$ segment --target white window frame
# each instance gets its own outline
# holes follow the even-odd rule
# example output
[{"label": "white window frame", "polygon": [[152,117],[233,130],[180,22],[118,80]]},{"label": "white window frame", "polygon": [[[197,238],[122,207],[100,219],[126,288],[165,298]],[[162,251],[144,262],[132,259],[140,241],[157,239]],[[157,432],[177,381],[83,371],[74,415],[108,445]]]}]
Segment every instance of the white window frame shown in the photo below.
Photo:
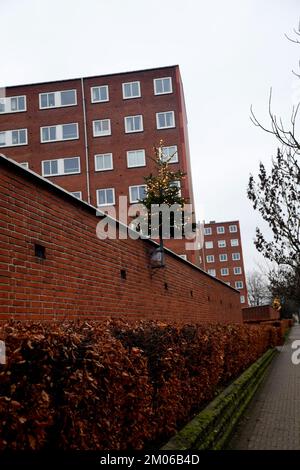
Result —
[{"label": "white window frame", "polygon": [[224,234],[225,232],[225,227],[223,226],[217,226],[217,234]]},{"label": "white window frame", "polygon": [[216,277],[216,269],[211,268],[213,269],[208,269],[208,274],[214,277]]},{"label": "white window frame", "polygon": [[215,262],[215,258],[214,255],[207,255],[206,258],[206,262],[209,263],[213,263]]},{"label": "white window frame", "polygon": [[[74,191],[70,192],[73,196],[80,200],[82,200],[82,191]],[[77,194],[78,194],[78,196],[74,195]]]},{"label": "white window frame", "polygon": [[[42,176],[48,178],[46,177],[60,176],[64,175],[65,176],[76,174],[80,174],[81,172],[81,166],[80,157],[78,156],[72,156],[74,157],[70,157],[55,159],[50,159],[41,161],[42,171]],[[78,171],[66,172],[64,170],[64,162],[65,160],[69,160],[71,159],[78,159],[79,164],[78,165]],[[44,163],[52,162],[56,160],[58,169],[57,173],[47,174],[45,174],[44,167]]]},{"label": "white window frame", "polygon": [[[239,261],[241,258],[241,256],[239,252],[235,253],[232,253],[232,260],[237,261]],[[239,256],[236,256],[237,255]]]},{"label": "white window frame", "polygon": [[[242,290],[244,287],[243,281],[235,281],[235,288],[238,290]],[[238,287],[238,284],[241,284],[241,287]]]},{"label": "white window frame", "polygon": [[[161,95],[174,93],[173,92],[172,77],[168,76],[166,77],[162,77],[156,78],[153,80],[154,92],[155,95]],[[157,82],[163,80],[167,80],[165,79],[169,79],[170,83],[170,91],[157,92],[156,88],[156,84]]]},{"label": "white window frame", "polygon": [[[91,93],[91,103],[99,103],[108,102],[109,100],[109,89],[108,85],[100,85],[96,86],[92,86],[90,91]],[[95,89],[99,89],[101,88],[105,88],[106,90],[107,98],[103,100],[99,100],[93,99],[93,90]]]},{"label": "white window frame", "polygon": [[[127,156],[127,167],[129,168],[133,168],[142,167],[146,166],[146,161],[145,150],[143,149],[139,149],[135,150],[130,150],[126,152]],[[138,165],[131,165],[129,164],[130,154],[134,152],[143,152],[143,163]]]},{"label": "white window frame", "polygon": [[[108,118],[104,118],[106,119],[101,119],[93,120],[93,137],[97,138],[98,137],[102,137],[111,135],[111,120]],[[96,123],[99,122],[105,122],[103,121],[108,121],[109,125],[109,129],[106,131],[102,131],[101,134],[96,134]]]},{"label": "white window frame", "polygon": [[[0,131],[0,134],[4,133],[5,135],[5,144],[0,144],[0,148],[13,147],[17,146],[21,146],[28,145],[28,132],[27,128],[23,128],[21,129],[16,129]],[[13,143],[12,138],[13,132],[19,132],[21,131],[25,131],[26,141],[27,142],[21,143]]]},{"label": "white window frame", "polygon": [[[45,144],[53,142],[63,141],[78,140],[79,138],[79,128],[78,123],[74,122],[70,123],[68,123],[53,125],[46,126],[40,127],[40,142]],[[77,137],[65,138],[63,138],[63,126],[70,125],[76,125],[77,133]],[[57,139],[43,140],[43,129],[53,128],[51,127],[56,127],[56,133]]]},{"label": "white window frame", "polygon": [[213,246],[213,241],[206,241],[205,244],[205,249],[213,249],[214,245]]},{"label": "white window frame", "polygon": [[[173,111],[164,111],[156,113],[156,125],[158,130],[165,129],[174,128],[176,127],[175,116],[175,112]],[[160,127],[159,124],[159,115],[164,114],[168,114],[166,113],[171,113],[173,117],[173,125]]]},{"label": "white window frame", "polygon": [[219,260],[220,262],[224,262],[228,261],[228,257],[226,253],[223,253],[219,254]]},{"label": "white window frame", "polygon": [[[124,119],[125,133],[133,133],[142,132],[144,131],[143,120],[143,115],[133,115],[131,116],[125,116]],[[141,119],[141,129],[137,130],[128,130],[127,121],[127,119],[132,118],[137,118],[135,117],[140,117]]]},{"label": "white window frame", "polygon": [[240,267],[234,267],[233,269],[234,275],[242,275],[242,268]]},{"label": "white window frame", "polygon": [[243,295],[240,296],[240,301],[242,304],[245,303],[245,296]]},{"label": "white window frame", "polygon": [[[96,190],[97,206],[98,207],[110,206],[115,205],[115,188],[111,187],[109,188],[100,188]],[[107,190],[112,190],[113,194],[113,203],[111,203],[99,204],[99,192],[102,191],[109,191]]]},{"label": "white window frame", "polygon": [[[4,97],[0,97],[0,102],[1,100],[4,104],[4,111],[0,111],[0,114],[9,114],[13,113],[26,112],[27,110],[27,99],[26,95],[17,95],[19,96]],[[24,102],[25,108],[23,109],[18,109],[16,110],[12,109],[12,100],[14,99],[18,100],[20,98],[24,98]]]},{"label": "white window frame", "polygon": [[239,245],[239,240],[237,239],[231,239],[230,242],[232,247],[240,246]]},{"label": "white window frame", "polygon": [[187,261],[187,255],[185,254],[180,254],[179,257]]},{"label": "white window frame", "polygon": [[141,202],[138,200],[140,199],[136,200],[133,200],[132,198],[132,194],[131,190],[138,187],[138,188],[142,187],[146,188],[146,185],[144,184],[142,185],[135,185],[129,186],[129,195],[130,203],[132,204]]},{"label": "white window frame", "polygon": [[[141,88],[140,81],[135,80],[137,81],[126,82],[122,83],[122,93],[123,99],[131,99],[140,98],[141,96]],[[137,83],[138,85],[138,95],[125,96],[125,86],[127,85],[131,85],[131,92],[132,90],[132,85]]]},{"label": "white window frame", "polygon": [[[78,102],[77,101],[77,90],[75,89],[67,89],[65,90],[55,91],[51,91],[39,93],[39,108],[40,110],[57,108],[64,107],[77,106]],[[75,103],[71,104],[61,104],[61,94],[64,92],[72,92],[70,91],[75,92]],[[48,95],[50,94],[54,94],[54,102],[55,104],[51,106],[42,106],[42,96],[44,95]]]},{"label": "white window frame", "polygon": [[27,169],[29,169],[29,162],[23,162],[19,163],[21,166]]},{"label": "white window frame", "polygon": [[226,266],[225,268],[221,268],[220,272],[221,274],[221,276],[229,276],[229,270]]},{"label": "white window frame", "polygon": [[218,247],[221,248],[226,248],[226,240],[218,240]]},{"label": "white window frame", "polygon": [[[106,153],[98,154],[96,154],[94,156],[95,166],[95,170],[96,172],[107,171],[113,170],[113,154],[109,152]],[[97,163],[98,157],[102,157],[107,156],[109,155],[111,159],[111,166],[109,168],[105,168],[101,169],[102,168],[97,168]]]},{"label": "white window frame", "polygon": [[212,228],[210,227],[205,227],[204,230],[204,235],[208,236],[211,235],[212,235]]},{"label": "white window frame", "polygon": [[[162,161],[166,161],[170,164],[174,163],[178,163],[179,159],[178,158],[178,152],[177,145],[172,145],[168,146],[165,146],[161,148],[162,152],[161,158]],[[170,149],[172,148],[176,149],[173,153],[166,158],[162,158],[163,157],[165,156],[164,152],[168,151],[168,152],[170,151],[165,149]]]},{"label": "white window frame", "polygon": [[229,228],[229,232],[232,233],[237,233],[238,231],[237,225],[235,223],[234,225],[230,225]]}]

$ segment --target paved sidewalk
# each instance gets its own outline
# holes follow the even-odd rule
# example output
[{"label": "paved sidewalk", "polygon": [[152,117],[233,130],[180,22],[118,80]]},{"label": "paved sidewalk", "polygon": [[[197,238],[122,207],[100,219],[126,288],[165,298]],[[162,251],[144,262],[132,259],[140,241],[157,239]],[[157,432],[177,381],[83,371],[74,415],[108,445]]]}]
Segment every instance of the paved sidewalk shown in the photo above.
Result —
[{"label": "paved sidewalk", "polygon": [[264,380],[246,411],[229,445],[229,449],[242,450],[300,450],[300,365],[293,365],[291,360],[292,352],[291,343],[296,339],[300,340],[300,326],[294,326],[291,331],[288,340],[282,348],[280,354],[274,359]]}]

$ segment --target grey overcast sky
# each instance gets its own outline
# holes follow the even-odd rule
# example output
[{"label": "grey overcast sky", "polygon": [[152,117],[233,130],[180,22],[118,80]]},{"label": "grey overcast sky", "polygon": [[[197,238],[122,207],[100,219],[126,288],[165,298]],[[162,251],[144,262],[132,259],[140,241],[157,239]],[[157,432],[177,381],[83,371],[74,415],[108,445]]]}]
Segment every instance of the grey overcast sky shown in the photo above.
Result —
[{"label": "grey overcast sky", "polygon": [[300,16],[300,0],[294,0],[44,0],[0,0],[0,21],[1,55],[0,86],[62,79],[179,64],[184,86],[189,125],[189,133],[197,218],[220,221],[239,219],[241,224],[246,270],[253,269],[261,259],[253,244],[256,225],[263,226],[258,215],[254,212],[246,196],[246,188],[250,172],[256,173],[260,160],[268,164],[276,151],[277,143],[273,138],[253,126],[249,118],[249,108],[252,103],[259,119],[267,121],[268,94],[272,85],[274,110],[288,119],[292,105],[300,97],[299,84],[290,71],[297,70],[300,48],[283,37],[297,27]]}]

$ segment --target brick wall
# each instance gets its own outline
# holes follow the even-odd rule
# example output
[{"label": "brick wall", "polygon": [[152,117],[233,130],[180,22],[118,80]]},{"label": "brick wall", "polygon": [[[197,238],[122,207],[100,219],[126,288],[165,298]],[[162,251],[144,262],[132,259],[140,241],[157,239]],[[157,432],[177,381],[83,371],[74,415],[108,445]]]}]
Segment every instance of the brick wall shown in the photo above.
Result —
[{"label": "brick wall", "polygon": [[[166,255],[166,268],[153,270],[149,266],[149,257],[155,246],[153,242],[145,240],[99,240],[96,236],[96,226],[99,221],[94,208],[74,198],[63,190],[38,176],[20,167],[12,161],[0,156],[0,310],[1,320],[10,317],[40,319],[50,319],[54,317],[87,316],[94,318],[124,315],[131,318],[151,318],[189,322],[242,322],[242,317],[238,292],[186,262],[169,251]],[[38,258],[35,254],[35,244],[45,246],[46,259]]]},{"label": "brick wall", "polygon": [[246,322],[251,322],[272,320],[276,320],[280,318],[280,312],[269,305],[264,305],[266,306],[259,306],[244,308],[242,309],[243,317],[243,321]]}]

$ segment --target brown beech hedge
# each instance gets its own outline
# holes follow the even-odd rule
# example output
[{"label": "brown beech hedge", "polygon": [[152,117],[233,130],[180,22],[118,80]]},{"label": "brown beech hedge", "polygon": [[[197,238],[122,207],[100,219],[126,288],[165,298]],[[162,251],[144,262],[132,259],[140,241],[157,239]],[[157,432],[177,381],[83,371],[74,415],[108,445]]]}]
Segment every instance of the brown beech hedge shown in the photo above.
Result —
[{"label": "brown beech hedge", "polygon": [[28,450],[51,449],[107,450],[118,449],[141,449],[147,446],[159,446],[207,403],[221,389],[270,348],[282,342],[282,330],[273,326],[221,325],[188,325],[180,326],[151,321],[128,323],[122,320],[111,320],[99,323],[87,321],[47,322],[10,322],[0,325],[0,339],[5,341],[7,360],[5,365],[0,365],[0,449]]}]

